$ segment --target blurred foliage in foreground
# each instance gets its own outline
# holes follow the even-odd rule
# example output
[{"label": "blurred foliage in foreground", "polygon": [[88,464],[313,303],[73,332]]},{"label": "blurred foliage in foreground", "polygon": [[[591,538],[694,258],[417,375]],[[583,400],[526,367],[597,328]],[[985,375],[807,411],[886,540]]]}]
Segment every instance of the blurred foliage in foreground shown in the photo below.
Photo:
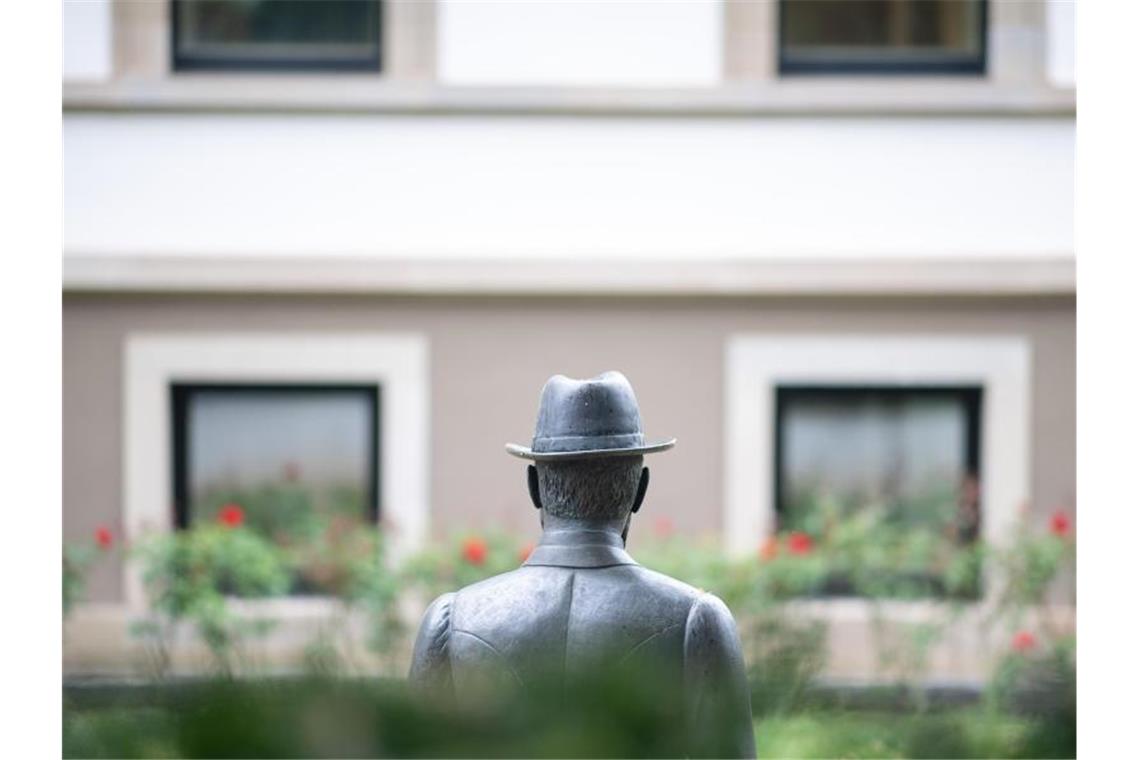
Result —
[{"label": "blurred foliage in foreground", "polygon": [[[489,694],[479,705],[450,710],[409,692],[401,681],[346,679],[215,681],[153,687],[113,688],[102,694],[90,689],[74,689],[64,697],[64,756],[75,757],[611,757],[724,756],[715,738],[691,750],[680,701],[662,697],[668,693],[649,677],[633,679],[602,675],[564,685],[560,679],[528,688],[526,693]],[[717,730],[709,734],[723,736],[728,732]]]},{"label": "blurred foliage in foreground", "polygon": [[[450,712],[412,697],[399,680],[277,680],[221,681],[97,689],[92,687],[65,690],[63,757],[676,757],[686,753],[682,725],[652,683],[602,678],[567,691],[558,686],[520,697],[491,700],[474,711]],[[822,703],[813,710],[761,718],[755,722],[759,757],[931,758],[936,757],[1074,757],[1075,736],[1070,725],[1025,709],[994,711],[982,705],[920,712],[853,709]],[[715,745],[695,754],[718,755]]]},{"label": "blurred foliage in foreground", "polygon": [[893,712],[816,711],[764,718],[756,722],[758,758],[997,758],[1074,757],[1076,752],[1050,742],[1044,725],[1018,716],[993,713],[973,708],[962,708],[953,711],[899,715]]}]

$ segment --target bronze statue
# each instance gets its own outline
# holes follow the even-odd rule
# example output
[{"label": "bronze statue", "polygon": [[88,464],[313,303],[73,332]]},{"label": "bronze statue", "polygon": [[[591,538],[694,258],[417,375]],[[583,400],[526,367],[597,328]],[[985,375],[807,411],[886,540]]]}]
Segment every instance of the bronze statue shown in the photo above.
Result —
[{"label": "bronze statue", "polygon": [[727,607],[713,595],[638,565],[624,549],[633,514],[641,508],[650,478],[642,455],[670,449],[676,440],[646,442],[634,391],[622,373],[609,372],[583,382],[557,374],[543,386],[533,446],[506,445],[509,453],[535,462],[526,469],[530,498],[541,515],[542,539],[521,568],[438,597],[425,613],[415,645],[410,678],[415,685],[459,702],[479,700],[489,682],[523,689],[541,678],[566,679],[593,669],[627,669],[634,675],[639,665],[678,697],[693,737],[716,735],[720,754],[755,757],[749,693],[735,622]]}]

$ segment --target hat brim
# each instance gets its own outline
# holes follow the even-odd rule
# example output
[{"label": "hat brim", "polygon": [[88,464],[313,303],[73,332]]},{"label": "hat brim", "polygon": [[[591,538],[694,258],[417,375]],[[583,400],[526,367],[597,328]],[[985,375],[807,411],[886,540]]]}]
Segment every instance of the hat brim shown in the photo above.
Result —
[{"label": "hat brim", "polygon": [[521,458],[538,461],[590,459],[610,457],[629,456],[636,456],[664,451],[673,447],[676,442],[675,438],[657,441],[630,448],[595,449],[558,452],[535,452],[529,447],[511,443],[506,444],[506,449],[509,454]]}]

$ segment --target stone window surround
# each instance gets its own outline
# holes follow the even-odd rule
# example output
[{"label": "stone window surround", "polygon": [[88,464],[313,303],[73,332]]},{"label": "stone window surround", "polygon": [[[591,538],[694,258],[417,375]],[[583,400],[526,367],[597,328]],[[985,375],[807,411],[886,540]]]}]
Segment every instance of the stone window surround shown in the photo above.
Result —
[{"label": "stone window surround", "polygon": [[[1046,76],[1046,56],[1047,36],[1045,3],[1038,0],[989,0],[987,27],[987,78],[996,83],[1008,85],[1029,85],[1044,83]],[[725,0],[724,72],[727,81],[763,81],[777,78],[778,40],[778,1],[758,2],[754,0]],[[931,76],[925,75],[914,79],[931,81]]]},{"label": "stone window surround", "polygon": [[[1031,352],[1027,339],[1015,336],[969,335],[851,335],[737,334],[730,337],[725,348],[724,545],[731,554],[745,555],[756,551],[775,526],[773,437],[775,420],[774,388],[781,383],[807,384],[834,383],[869,385],[977,384],[983,387],[981,441],[982,457],[981,478],[982,537],[995,545],[1006,542],[1016,524],[1018,513],[1030,496]],[[827,617],[859,615],[860,599],[839,599],[808,602]],[[898,614],[932,606],[929,602],[894,602],[889,606]]]},{"label": "stone window surround", "polygon": [[[168,400],[171,381],[346,382],[376,383],[382,387],[385,401],[380,430],[381,515],[395,527],[389,536],[388,557],[394,562],[423,547],[429,528],[429,398],[428,345],[423,335],[395,333],[226,333],[142,333],[130,335],[124,346],[123,417],[124,443],[123,472],[124,491],[123,522],[127,542],[174,529],[174,514],[169,507],[171,491],[171,442]],[[330,599],[309,597],[265,600],[244,600],[238,607],[291,618],[326,612]],[[129,562],[124,565],[124,595],[127,608],[138,611],[145,607],[145,594],[138,563]]]},{"label": "stone window surround", "polygon": [[[171,2],[151,0],[113,0],[112,17],[113,71],[115,78],[160,80],[172,76],[171,33]],[[434,76],[436,12],[435,3],[418,0],[383,0],[383,15],[381,47],[382,64],[379,76],[386,79],[409,81],[430,79]],[[201,76],[217,77],[217,72]],[[180,78],[194,75],[178,74]]]},{"label": "stone window surround", "polygon": [[1052,87],[1046,76],[1047,27],[1043,0],[990,1],[986,76],[981,78],[945,76],[820,76],[780,78],[776,71],[776,1],[724,0],[723,82],[721,87],[673,88],[447,87],[436,82],[437,6],[433,0],[385,0],[382,74],[337,74],[337,87],[329,87],[328,75],[172,74],[170,60],[169,3],[137,0],[115,0],[112,11],[113,79],[99,83],[64,83],[64,109],[126,110],[287,110],[468,113],[553,113],[596,114],[627,113],[717,115],[825,113],[925,114],[929,113],[1071,115],[1076,110],[1073,89]]}]

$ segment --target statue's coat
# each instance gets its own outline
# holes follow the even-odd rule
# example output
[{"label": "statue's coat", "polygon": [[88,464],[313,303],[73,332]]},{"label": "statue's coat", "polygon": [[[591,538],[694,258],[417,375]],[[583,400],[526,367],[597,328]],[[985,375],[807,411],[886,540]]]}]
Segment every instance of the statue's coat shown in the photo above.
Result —
[{"label": "statue's coat", "polygon": [[459,701],[478,700],[488,678],[497,683],[525,687],[542,678],[571,676],[598,668],[631,668],[644,663],[661,683],[681,696],[694,736],[716,727],[719,745],[742,757],[755,757],[749,694],[736,626],[729,610],[718,597],[638,565],[624,549],[620,535],[609,531],[576,529],[547,531],[523,567],[438,597],[426,612],[415,645],[410,677],[416,685]]}]

